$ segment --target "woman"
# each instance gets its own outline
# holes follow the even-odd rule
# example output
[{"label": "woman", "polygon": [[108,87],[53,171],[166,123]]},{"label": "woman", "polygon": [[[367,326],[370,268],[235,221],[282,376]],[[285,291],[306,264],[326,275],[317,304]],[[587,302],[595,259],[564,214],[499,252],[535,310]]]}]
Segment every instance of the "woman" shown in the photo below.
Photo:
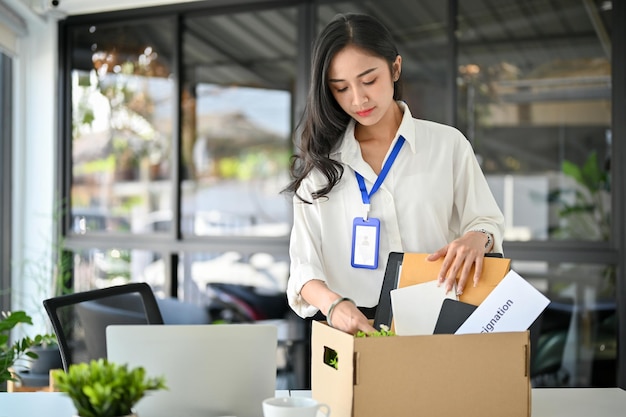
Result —
[{"label": "woman", "polygon": [[[321,311],[331,326],[349,333],[374,331],[364,310],[375,307],[379,299],[386,261],[390,252],[427,252],[431,261],[444,258],[438,282],[450,291],[458,274],[457,293],[479,279],[485,252],[502,252],[503,217],[490,191],[469,143],[461,133],[452,127],[413,118],[407,105],[400,101],[400,81],[402,60],[388,30],[375,19],[366,15],[344,13],[331,21],[318,37],[314,49],[311,87],[300,131],[300,153],[293,158],[292,170],[293,180],[286,189],[294,194],[294,221],[290,244],[291,267],[287,293],[291,308],[302,317],[310,317]],[[468,273],[474,265],[475,273],[471,278]]]}]

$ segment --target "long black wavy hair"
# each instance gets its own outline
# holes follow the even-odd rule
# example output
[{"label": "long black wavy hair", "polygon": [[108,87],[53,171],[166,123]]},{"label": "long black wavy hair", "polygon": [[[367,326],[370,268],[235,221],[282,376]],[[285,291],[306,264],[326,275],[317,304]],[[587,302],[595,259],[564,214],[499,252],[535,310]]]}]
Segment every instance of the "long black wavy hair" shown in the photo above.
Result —
[{"label": "long black wavy hair", "polygon": [[[317,199],[326,196],[343,176],[343,166],[329,157],[330,153],[341,139],[350,120],[350,116],[344,112],[334,98],[328,84],[328,73],[330,64],[335,55],[348,45],[353,45],[384,59],[389,63],[390,72],[399,53],[389,30],[375,18],[364,14],[348,13],[338,15],[328,24],[317,38],[313,48],[311,84],[304,113],[296,131],[301,131],[300,143],[296,145],[299,152],[292,157],[290,171],[292,180],[283,191],[295,193],[304,202],[310,202],[297,193],[299,187],[304,178],[314,169],[318,169],[327,180],[327,184],[313,193],[312,198]],[[394,84],[394,100],[401,100],[401,85],[398,79]]]}]

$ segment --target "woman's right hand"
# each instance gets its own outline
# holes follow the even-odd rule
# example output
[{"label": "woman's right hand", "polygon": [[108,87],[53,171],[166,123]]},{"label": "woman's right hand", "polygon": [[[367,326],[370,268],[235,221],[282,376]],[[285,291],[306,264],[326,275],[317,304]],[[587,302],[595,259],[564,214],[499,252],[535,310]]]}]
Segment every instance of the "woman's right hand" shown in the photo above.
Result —
[{"label": "woman's right hand", "polygon": [[[350,334],[355,334],[360,330],[370,333],[375,330],[367,318],[356,306],[353,302],[346,300],[337,304],[331,313],[330,321],[333,327]],[[325,282],[320,280],[311,280],[302,287],[300,294],[306,302],[318,308],[324,315],[328,316],[328,311],[333,302],[343,297],[332,291],[327,287]]]},{"label": "woman's right hand", "polygon": [[349,300],[345,300],[338,303],[332,311],[330,319],[327,315],[327,320],[332,323],[332,327],[354,335],[360,330],[367,333],[376,331],[367,318],[357,307],[354,303]]}]

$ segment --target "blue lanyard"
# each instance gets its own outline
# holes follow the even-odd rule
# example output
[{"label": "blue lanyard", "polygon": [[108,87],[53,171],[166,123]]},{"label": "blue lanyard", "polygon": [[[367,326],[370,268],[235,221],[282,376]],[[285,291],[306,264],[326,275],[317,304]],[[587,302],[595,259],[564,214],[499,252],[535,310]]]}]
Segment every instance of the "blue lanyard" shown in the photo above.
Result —
[{"label": "blue lanyard", "polygon": [[[381,171],[370,192],[368,194],[364,179],[362,175],[355,171],[355,173],[361,193],[363,202],[367,208],[367,213],[369,212],[369,208],[371,196],[379,189],[387,175],[405,141],[404,137],[400,136],[397,141],[391,153],[382,168]],[[363,218],[367,220],[367,215]]]}]

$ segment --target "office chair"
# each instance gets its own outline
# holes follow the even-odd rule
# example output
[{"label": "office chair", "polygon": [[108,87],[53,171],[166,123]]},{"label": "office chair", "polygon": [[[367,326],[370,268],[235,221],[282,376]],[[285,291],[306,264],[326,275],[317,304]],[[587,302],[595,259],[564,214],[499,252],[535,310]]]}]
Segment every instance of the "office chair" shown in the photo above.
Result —
[{"label": "office chair", "polygon": [[[85,335],[84,342],[89,359],[106,358],[107,354],[106,347],[106,327],[110,324],[146,324],[146,313],[137,293],[122,294],[118,296],[83,302],[75,306],[77,316],[84,329]],[[210,317],[207,310],[198,305],[181,301],[176,298],[157,298],[156,301],[162,317],[162,324],[210,324]]]},{"label": "office chair", "polygon": [[51,322],[58,341],[64,369],[67,371],[71,363],[78,362],[84,362],[106,356],[105,330],[107,325],[116,324],[165,324],[155,296],[150,286],[146,283],[141,283],[133,283],[59,296],[44,300],[43,304]]}]

